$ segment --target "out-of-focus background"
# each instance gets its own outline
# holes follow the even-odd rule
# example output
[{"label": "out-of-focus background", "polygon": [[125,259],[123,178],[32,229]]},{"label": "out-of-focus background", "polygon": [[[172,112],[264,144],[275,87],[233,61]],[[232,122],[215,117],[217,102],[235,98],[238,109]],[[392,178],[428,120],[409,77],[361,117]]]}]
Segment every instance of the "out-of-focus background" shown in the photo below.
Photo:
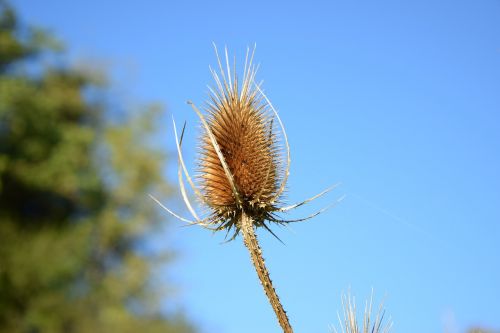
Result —
[{"label": "out-of-focus background", "polygon": [[340,295],[348,291],[355,296],[360,312],[373,290],[376,305],[383,300],[387,318],[392,317],[395,332],[492,332],[500,327],[500,36],[500,2],[496,0],[468,1],[283,1],[225,2],[16,0],[0,4],[0,332],[280,332],[240,238],[223,245],[224,237],[196,227],[186,228],[156,207],[146,194],[153,193],[167,205],[185,215],[176,184],[176,162],[171,117],[188,124],[183,148],[189,169],[194,170],[199,127],[195,115],[185,103],[189,98],[202,107],[211,80],[208,65],[217,66],[211,42],[230,49],[241,69],[247,47],[257,44],[255,61],[261,64],[258,77],[283,120],[290,140],[292,163],[286,201],[292,203],[310,197],[333,183],[343,182],[335,191],[285,217],[303,217],[346,195],[338,206],[304,223],[273,229],[286,245],[264,232],[258,234],[278,292],[297,332],[328,332],[342,309]]}]

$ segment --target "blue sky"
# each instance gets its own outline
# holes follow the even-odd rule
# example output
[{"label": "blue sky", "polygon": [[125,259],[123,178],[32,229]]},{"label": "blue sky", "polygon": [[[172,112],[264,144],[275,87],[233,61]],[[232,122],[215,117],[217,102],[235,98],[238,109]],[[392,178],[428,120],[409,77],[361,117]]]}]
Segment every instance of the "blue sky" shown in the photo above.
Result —
[{"label": "blue sky", "polygon": [[[199,124],[185,101],[189,99],[201,105],[211,81],[208,65],[216,65],[212,42],[225,46],[243,62],[246,47],[257,43],[256,61],[261,64],[258,76],[286,126],[291,146],[292,162],[287,199],[295,203],[338,181],[343,185],[327,196],[289,215],[302,217],[346,194],[346,199],[337,207],[307,222],[276,230],[285,246],[266,233],[260,233],[263,250],[273,279],[296,332],[328,332],[328,325],[337,323],[341,292],[350,289],[360,304],[374,290],[376,302],[384,299],[387,312],[394,320],[394,332],[461,332],[473,325],[500,328],[500,1],[496,0],[345,1],[184,1],[38,1],[18,0],[13,2],[26,22],[46,26],[68,44],[70,60],[97,62],[113,75],[117,94],[130,101],[161,101],[178,121],[189,121],[184,153],[192,168]],[[172,227],[166,241],[180,249],[180,258],[170,275],[180,287],[179,298],[188,315],[207,333],[281,332],[240,239],[222,246],[223,237],[201,229]],[[173,135],[169,117],[164,117],[165,150],[174,151]],[[179,209],[178,200],[169,204]],[[166,171],[174,169],[173,159]]]}]

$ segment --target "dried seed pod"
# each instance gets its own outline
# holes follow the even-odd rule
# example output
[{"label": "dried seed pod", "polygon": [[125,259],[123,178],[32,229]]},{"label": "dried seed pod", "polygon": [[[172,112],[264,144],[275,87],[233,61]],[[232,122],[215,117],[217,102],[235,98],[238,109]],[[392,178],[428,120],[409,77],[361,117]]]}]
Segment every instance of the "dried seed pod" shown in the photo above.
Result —
[{"label": "dried seed pod", "polygon": [[[270,213],[276,210],[276,202],[280,195],[280,185],[283,180],[284,169],[280,163],[283,147],[278,144],[277,131],[274,125],[274,114],[266,100],[252,81],[255,74],[255,68],[250,64],[245,68],[241,92],[238,88],[238,79],[236,75],[229,79],[231,74],[228,69],[227,76],[222,72],[222,82],[216,73],[212,70],[218,89],[211,89],[210,101],[206,105],[206,120],[209,130],[205,129],[200,140],[200,158],[198,166],[198,174],[205,203],[211,208],[214,221],[226,220],[230,222],[243,211],[254,219],[257,224],[268,218]],[[228,177],[209,132],[213,135],[232,178]]]},{"label": "dried seed pod", "polygon": [[[200,154],[197,177],[199,186],[195,185],[188,173],[183,160],[179,141],[178,148],[180,166],[179,179],[184,201],[195,219],[194,222],[181,218],[185,221],[198,224],[213,230],[225,230],[228,234],[234,227],[234,233],[230,240],[237,236],[241,228],[239,222],[243,214],[250,217],[254,226],[265,228],[279,239],[267,226],[266,221],[281,224],[308,220],[341,201],[343,197],[337,200],[334,204],[304,218],[288,220],[281,219],[276,215],[303,205],[325,194],[337,186],[337,184],[304,201],[287,207],[279,207],[280,199],[285,189],[290,165],[290,151],[285,130],[278,114],[258,84],[254,81],[257,69],[252,63],[253,52],[250,57],[248,49],[240,88],[234,62],[232,74],[226,49],[226,72],[223,68],[219,55],[215,48],[220,71],[219,74],[210,68],[216,84],[215,90],[209,87],[211,93],[205,107],[205,113],[201,112],[192,102],[188,102],[200,118],[203,130],[199,143]],[[182,178],[182,172],[199,199],[209,208],[209,215],[200,221],[187,197]],[[173,215],[180,218],[177,214],[164,207]],[[280,144],[280,134],[284,144]],[[279,123],[280,132],[276,128]]]}]

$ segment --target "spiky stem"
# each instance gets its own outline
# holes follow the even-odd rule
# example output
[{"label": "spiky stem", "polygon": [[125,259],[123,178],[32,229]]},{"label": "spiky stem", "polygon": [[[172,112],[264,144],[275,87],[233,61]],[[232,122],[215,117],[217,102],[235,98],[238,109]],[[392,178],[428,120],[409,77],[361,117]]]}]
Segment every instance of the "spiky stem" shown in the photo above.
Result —
[{"label": "spiky stem", "polygon": [[244,213],[242,213],[240,221],[240,229],[243,236],[244,243],[248,250],[253,264],[266,294],[276,315],[280,325],[282,328],[284,333],[294,333],[286,313],[272,284],[267,268],[266,268],[264,259],[262,255],[262,251],[259,245],[252,220],[252,218]]}]

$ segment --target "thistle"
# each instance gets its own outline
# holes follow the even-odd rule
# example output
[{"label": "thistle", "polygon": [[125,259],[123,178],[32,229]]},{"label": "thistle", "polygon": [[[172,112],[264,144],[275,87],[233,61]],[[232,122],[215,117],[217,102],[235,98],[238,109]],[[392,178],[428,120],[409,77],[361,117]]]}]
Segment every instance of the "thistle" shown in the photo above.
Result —
[{"label": "thistle", "polygon": [[373,290],[369,301],[366,302],[363,316],[363,320],[361,324],[361,329],[357,317],[357,311],[355,299],[349,293],[342,296],[343,314],[343,319],[341,319],[340,315],[338,316],[340,328],[339,332],[334,326],[331,332],[336,333],[388,333],[392,328],[392,320],[389,319],[387,323],[383,324],[384,321],[385,311],[383,307],[383,303],[381,303],[375,317],[373,323],[372,320]]},{"label": "thistle", "polygon": [[[151,197],[162,207],[174,216],[190,224],[197,224],[214,231],[225,231],[227,236],[232,232],[229,241],[241,234],[262,285],[282,328],[285,333],[293,332],[291,325],[270,279],[255,232],[255,228],[262,227],[279,239],[270,228],[271,224],[283,225],[288,223],[307,220],[323,212],[327,207],[305,218],[287,220],[280,218],[279,214],[303,205],[323,195],[335,187],[329,188],[307,200],[293,205],[283,206],[282,199],[289,173],[290,163],[290,152],[287,136],[282,122],[276,110],[255,80],[257,68],[253,63],[255,48],[251,51],[247,49],[241,84],[236,73],[235,62],[230,66],[227,48],[225,52],[225,70],[214,44],[219,69],[219,73],[209,67],[215,82],[215,87],[209,87],[211,93],[202,113],[192,102],[188,102],[200,119],[203,131],[199,142],[200,156],[197,166],[196,184],[188,173],[182,154],[181,147],[185,125],[179,138],[174,121],[174,130],[178,154],[179,166],[178,174],[180,190],[185,203],[195,220],[185,219],[164,206],[159,201]],[[188,197],[184,182],[185,177],[197,198],[209,211],[202,219],[196,212]]]}]

